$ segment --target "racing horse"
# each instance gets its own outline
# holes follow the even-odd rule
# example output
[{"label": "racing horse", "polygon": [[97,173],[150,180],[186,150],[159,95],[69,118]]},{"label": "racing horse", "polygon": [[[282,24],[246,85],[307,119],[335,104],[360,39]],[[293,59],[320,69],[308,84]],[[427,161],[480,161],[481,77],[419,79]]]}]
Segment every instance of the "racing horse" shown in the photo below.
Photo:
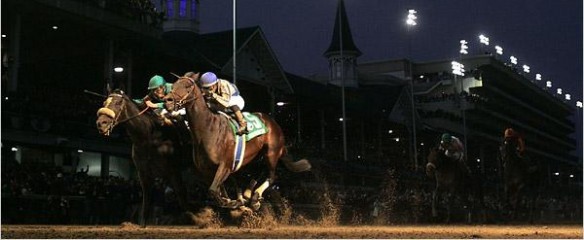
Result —
[{"label": "racing horse", "polygon": [[311,166],[308,160],[304,159],[297,161],[293,161],[291,156],[287,154],[283,132],[280,126],[268,115],[260,113],[254,113],[263,123],[267,129],[267,133],[258,136],[247,141],[241,164],[241,168],[251,163],[259,155],[263,155],[269,174],[265,181],[254,190],[253,197],[247,190],[243,197],[238,196],[238,200],[232,200],[226,193],[224,183],[237,169],[232,167],[234,162],[235,136],[227,118],[218,113],[211,110],[208,106],[202,89],[199,85],[199,73],[186,77],[180,77],[173,85],[173,89],[165,98],[165,107],[170,111],[175,111],[182,108],[186,108],[186,116],[193,141],[193,146],[196,154],[193,159],[195,166],[210,185],[209,194],[219,207],[228,208],[236,208],[250,203],[252,209],[256,210],[260,207],[263,193],[276,179],[276,169],[279,159],[283,162],[285,167],[292,172],[310,171]]},{"label": "racing horse", "polygon": [[132,142],[132,158],[137,170],[142,190],[142,203],[139,221],[141,226],[145,227],[147,219],[151,216],[152,199],[155,177],[161,177],[168,180],[176,194],[179,205],[185,211],[189,211],[186,194],[186,188],[181,177],[181,171],[188,167],[189,161],[183,161],[192,155],[192,149],[190,144],[180,144],[180,137],[175,126],[163,126],[159,117],[145,105],[142,109],[120,90],[116,90],[109,94],[102,107],[98,110],[96,123],[98,131],[105,136],[109,136],[115,126],[123,125]]},{"label": "racing horse", "polygon": [[[517,142],[512,140],[507,140],[502,143],[500,150],[500,156],[502,161],[504,190],[506,202],[511,220],[514,220],[518,217],[520,205],[526,206],[527,210],[526,214],[528,215],[529,221],[533,221],[533,214],[535,206],[535,200],[538,195],[539,177],[538,179],[539,169],[537,161],[529,162],[524,158],[520,157],[517,152]],[[527,204],[521,204],[523,200]]]},{"label": "racing horse", "polygon": [[[484,211],[482,187],[477,179],[461,169],[458,163],[445,155],[445,151],[435,147],[431,148],[427,157],[426,172],[427,176],[434,179],[436,183],[435,189],[433,190],[431,208],[432,206],[432,215],[434,218],[438,217],[438,202],[442,200],[442,195],[446,193],[446,222],[450,222],[452,206],[456,196],[460,196],[463,203],[467,209],[467,222],[471,223],[473,209],[478,201],[482,208],[481,211]],[[484,219],[484,215],[481,217]]]}]

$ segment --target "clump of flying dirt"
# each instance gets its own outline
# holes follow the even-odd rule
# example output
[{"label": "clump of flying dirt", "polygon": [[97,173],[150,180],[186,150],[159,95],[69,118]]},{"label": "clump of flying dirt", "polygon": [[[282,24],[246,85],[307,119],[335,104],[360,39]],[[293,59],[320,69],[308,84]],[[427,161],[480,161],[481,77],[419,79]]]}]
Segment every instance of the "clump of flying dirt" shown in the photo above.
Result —
[{"label": "clump of flying dirt", "polygon": [[363,224],[363,217],[362,213],[355,211],[354,210],[350,223],[352,225],[359,225]]},{"label": "clump of flying dirt", "polygon": [[316,225],[316,221],[307,218],[303,215],[301,214],[297,214],[299,215],[296,215],[293,221],[294,224],[301,226],[314,226]]},{"label": "clump of flying dirt", "polygon": [[273,207],[279,207],[280,216],[278,220],[279,224],[284,225],[290,225],[292,220],[293,212],[293,210],[289,203],[289,201],[285,198],[281,198],[281,204],[279,205],[280,206],[276,205]]},{"label": "clump of flying dirt", "polygon": [[335,226],[339,224],[341,211],[339,210],[340,199],[334,198],[331,196],[335,193],[329,189],[329,185],[325,177],[320,174],[316,171],[314,171],[316,178],[322,183],[323,189],[323,194],[320,202],[321,218],[317,222],[318,225],[323,226]]},{"label": "clump of flying dirt", "polygon": [[272,209],[268,206],[262,206],[259,211],[252,211],[251,209],[247,210],[247,209],[242,210],[241,218],[240,227],[245,228],[250,228],[254,229],[261,228],[272,228],[278,226],[278,222]]},{"label": "clump of flying dirt", "polygon": [[379,224],[383,225],[392,223],[392,214],[396,205],[398,192],[397,187],[398,185],[395,170],[388,168],[386,176],[383,180],[378,200],[379,204],[379,212],[378,216],[374,220],[374,224]]},{"label": "clump of flying dirt", "polygon": [[190,216],[194,224],[200,228],[218,228],[222,227],[222,224],[217,213],[214,212],[210,207],[206,207],[196,214],[190,214]]},{"label": "clump of flying dirt", "polygon": [[129,222],[124,222],[122,223],[121,224],[121,229],[129,230],[138,229],[140,228],[140,226],[136,224]]}]

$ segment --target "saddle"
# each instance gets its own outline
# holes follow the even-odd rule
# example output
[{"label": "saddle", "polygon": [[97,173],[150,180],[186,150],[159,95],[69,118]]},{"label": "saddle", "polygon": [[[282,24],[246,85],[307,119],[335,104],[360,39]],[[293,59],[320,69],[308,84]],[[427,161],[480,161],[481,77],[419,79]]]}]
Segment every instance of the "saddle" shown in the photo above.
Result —
[{"label": "saddle", "polygon": [[[267,128],[263,122],[257,115],[246,112],[241,112],[247,124],[248,133],[243,135],[245,137],[245,141],[248,141],[256,137],[264,134],[268,132]],[[238,122],[233,115],[222,111],[217,111],[218,113],[227,118],[229,122],[233,133],[235,136],[239,126]]]}]

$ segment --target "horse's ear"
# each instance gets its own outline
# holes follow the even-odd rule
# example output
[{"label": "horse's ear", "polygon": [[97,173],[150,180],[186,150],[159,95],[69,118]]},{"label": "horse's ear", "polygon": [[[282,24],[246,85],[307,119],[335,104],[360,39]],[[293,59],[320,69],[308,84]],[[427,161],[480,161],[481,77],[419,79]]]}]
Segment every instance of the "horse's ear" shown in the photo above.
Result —
[{"label": "horse's ear", "polygon": [[112,93],[112,91],[111,87],[109,83],[107,83],[106,86],[106,88],[108,95]]}]

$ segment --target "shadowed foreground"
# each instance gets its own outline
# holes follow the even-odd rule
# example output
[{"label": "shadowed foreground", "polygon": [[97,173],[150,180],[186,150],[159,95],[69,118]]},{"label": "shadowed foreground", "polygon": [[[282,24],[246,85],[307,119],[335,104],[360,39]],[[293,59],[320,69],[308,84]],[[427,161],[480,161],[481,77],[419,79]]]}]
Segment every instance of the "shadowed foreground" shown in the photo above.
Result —
[{"label": "shadowed foreground", "polygon": [[287,238],[542,238],[546,239],[553,238],[570,238],[583,239],[582,225],[516,226],[484,225],[478,226],[444,226],[440,225],[428,226],[353,226],[331,227],[301,226],[287,226],[257,229],[232,227],[200,229],[186,226],[155,226],[142,229],[134,225],[112,226],[78,226],[2,225],[1,230],[1,238],[134,238],[138,239],[149,238]]}]

